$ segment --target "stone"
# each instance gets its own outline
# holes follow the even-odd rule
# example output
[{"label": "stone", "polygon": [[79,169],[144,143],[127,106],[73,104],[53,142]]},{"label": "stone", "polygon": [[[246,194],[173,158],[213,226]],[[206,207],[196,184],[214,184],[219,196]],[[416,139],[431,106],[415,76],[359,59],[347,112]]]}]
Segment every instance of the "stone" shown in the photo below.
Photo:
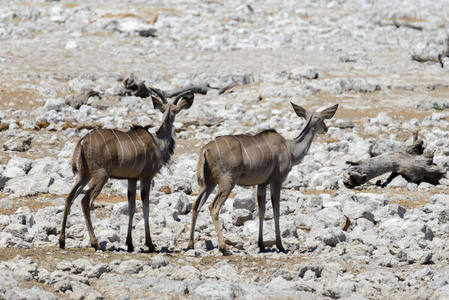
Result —
[{"label": "stone", "polygon": [[170,279],[175,280],[183,281],[184,280],[190,280],[188,281],[199,280],[201,277],[201,272],[196,268],[192,266],[188,265],[187,265],[174,272]]},{"label": "stone", "polygon": [[223,261],[216,264],[204,273],[204,277],[216,280],[229,281],[239,281],[239,276],[240,276],[235,268],[226,262]]},{"label": "stone", "polygon": [[403,188],[407,187],[408,183],[408,181],[404,178],[402,176],[398,176],[392,180],[388,185],[389,188]]},{"label": "stone", "polygon": [[303,66],[292,69],[288,77],[289,79],[294,80],[309,79],[309,80],[313,79],[317,79],[319,76],[319,72],[317,68],[313,67],[312,67]]},{"label": "stone", "polygon": [[44,106],[47,110],[48,111],[54,110],[58,112],[61,111],[66,104],[66,102],[65,100],[61,98],[56,98],[58,99],[48,99],[45,104]]},{"label": "stone", "polygon": [[360,204],[355,202],[350,201],[346,201],[343,206],[342,210],[343,214],[350,218],[350,220],[356,220],[360,218],[365,218],[373,222],[374,220],[374,213],[373,215],[372,210],[368,205],[364,204]]},{"label": "stone", "polygon": [[63,293],[67,291],[72,289],[72,286],[70,281],[66,279],[64,280],[59,281],[54,284],[54,290],[57,292],[61,292]]},{"label": "stone", "polygon": [[[100,263],[95,265],[94,265],[87,268],[87,263],[86,266],[87,270],[85,272],[88,278],[100,278],[101,275],[105,273],[110,271],[110,269],[108,265],[106,264]],[[133,274],[132,271],[128,271],[128,273],[123,265],[122,268],[119,268],[117,273],[121,273],[120,272],[124,273]]]},{"label": "stone", "polygon": [[266,286],[271,289],[278,290],[288,290],[295,289],[296,283],[293,281],[289,281],[280,276],[273,278]]},{"label": "stone", "polygon": [[[441,211],[439,215],[438,216],[438,220],[439,224],[445,224],[449,223],[449,209],[444,209],[446,210]],[[0,224],[2,223],[1,220],[1,215],[0,218]]]},{"label": "stone", "polygon": [[33,138],[32,136],[27,136],[25,137],[14,137],[10,139],[3,144],[3,150],[8,151],[13,151],[24,152],[30,150],[32,146],[31,145]]},{"label": "stone", "polygon": [[320,240],[325,244],[333,247],[337,245],[338,243],[346,241],[346,234],[339,228],[326,228],[316,237]]},{"label": "stone", "polygon": [[336,208],[334,207],[328,207],[321,210],[315,214],[315,218],[320,221],[331,227],[340,227],[345,224],[346,219],[342,212]]},{"label": "stone", "polygon": [[243,226],[246,221],[251,220],[253,219],[253,215],[251,211],[244,209],[235,209],[232,214],[232,224],[236,226]]},{"label": "stone", "polygon": [[194,289],[192,294],[198,298],[207,299],[230,299],[234,298],[234,293],[236,289],[234,284],[230,282],[210,281],[206,281]]},{"label": "stone", "polygon": [[135,259],[131,259],[122,262],[116,265],[114,263],[118,261],[114,261],[109,264],[109,268],[113,270],[118,274],[128,275],[132,274],[136,274],[143,270],[144,263],[145,264],[150,264],[149,262],[147,263]]},{"label": "stone", "polygon": [[25,225],[18,223],[12,223],[5,227],[3,231],[6,233],[9,233],[16,237],[21,238],[25,237],[24,236],[28,231],[28,227]]},{"label": "stone", "polygon": [[323,203],[323,199],[321,197],[317,196],[311,196],[306,198],[305,207],[306,212],[308,213],[312,213],[320,211],[322,208]]},{"label": "stone", "polygon": [[438,46],[436,43],[429,41],[421,41],[417,43],[413,43],[413,46],[410,51],[411,53],[411,58],[416,61],[421,62],[429,61],[438,62],[439,60],[439,51]]},{"label": "stone", "polygon": [[92,265],[89,261],[90,260],[82,258],[80,259],[74,260],[72,264],[72,272],[75,274],[79,274],[87,270],[89,270]]},{"label": "stone", "polygon": [[407,259],[408,263],[412,264],[413,263],[425,264],[429,262],[431,259],[433,254],[431,251],[427,250],[413,250],[407,252]]},{"label": "stone", "polygon": [[5,226],[9,225],[10,221],[10,216],[6,215],[0,215],[0,226]]},{"label": "stone", "polygon": [[376,222],[380,222],[388,219],[395,216],[398,216],[403,219],[406,212],[406,209],[402,206],[398,204],[389,204],[375,211],[374,216],[374,218]]},{"label": "stone", "polygon": [[157,255],[151,259],[151,265],[153,269],[160,269],[160,268],[168,266],[170,263],[168,259],[164,256],[161,254],[159,254]]},{"label": "stone", "polygon": [[245,209],[250,211],[254,211],[255,207],[255,201],[254,194],[252,190],[242,190],[234,197],[233,208],[236,209]]}]

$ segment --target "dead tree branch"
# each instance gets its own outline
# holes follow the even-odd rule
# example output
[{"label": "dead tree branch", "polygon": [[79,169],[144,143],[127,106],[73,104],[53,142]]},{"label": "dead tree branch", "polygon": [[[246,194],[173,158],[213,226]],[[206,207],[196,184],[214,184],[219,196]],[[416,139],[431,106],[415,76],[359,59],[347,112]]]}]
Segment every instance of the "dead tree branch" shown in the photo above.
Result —
[{"label": "dead tree branch", "polygon": [[344,183],[346,187],[351,188],[361,185],[376,177],[386,173],[393,172],[382,186],[384,187],[393,180],[396,176],[400,175],[410,182],[416,183],[427,182],[438,185],[438,181],[443,177],[445,173],[443,169],[433,163],[433,154],[424,154],[423,140],[416,140],[413,144],[398,151],[383,154],[358,163],[353,163],[344,174]]},{"label": "dead tree branch", "polygon": [[421,31],[424,29],[423,26],[417,25],[416,24],[404,21],[396,20],[384,20],[380,21],[379,25],[383,27],[386,26],[394,26],[397,28],[404,27],[416,30]]},{"label": "dead tree branch", "polygon": [[[208,83],[204,83],[190,86],[170,91],[165,91],[157,90],[163,95],[168,98],[171,98],[176,96],[187,91],[190,91],[195,94],[200,94],[205,95],[210,90],[218,90],[220,95],[224,93],[238,84],[235,81],[223,87],[211,87]],[[124,82],[124,95],[142,97],[140,98],[145,98],[150,95],[149,90],[145,85],[144,82],[137,82],[131,78],[127,78]]]}]

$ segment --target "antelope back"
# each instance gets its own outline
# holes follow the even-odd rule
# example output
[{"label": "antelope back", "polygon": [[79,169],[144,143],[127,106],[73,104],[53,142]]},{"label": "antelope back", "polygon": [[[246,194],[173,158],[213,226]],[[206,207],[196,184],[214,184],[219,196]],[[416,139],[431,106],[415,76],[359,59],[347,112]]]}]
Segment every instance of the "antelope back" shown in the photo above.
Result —
[{"label": "antelope back", "polygon": [[83,153],[89,169],[90,173],[97,172],[105,172],[105,175],[115,178],[137,178],[146,175],[155,174],[162,166],[160,154],[155,144],[154,139],[146,129],[139,127],[125,132],[112,129],[98,129],[91,132],[82,139]]}]

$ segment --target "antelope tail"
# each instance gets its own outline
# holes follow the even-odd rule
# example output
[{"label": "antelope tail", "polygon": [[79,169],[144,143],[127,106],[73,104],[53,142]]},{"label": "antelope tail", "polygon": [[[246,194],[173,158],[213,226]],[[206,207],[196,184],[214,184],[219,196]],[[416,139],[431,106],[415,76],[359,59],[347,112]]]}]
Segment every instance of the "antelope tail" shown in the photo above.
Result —
[{"label": "antelope tail", "polygon": [[210,181],[211,172],[208,160],[208,152],[206,149],[202,149],[198,160],[197,169],[196,171],[197,175],[197,181],[199,186],[204,186],[208,183],[205,181]]},{"label": "antelope tail", "polygon": [[73,174],[75,175],[81,172],[84,172],[86,164],[83,148],[83,139],[81,139],[77,144],[71,159],[71,165]]}]

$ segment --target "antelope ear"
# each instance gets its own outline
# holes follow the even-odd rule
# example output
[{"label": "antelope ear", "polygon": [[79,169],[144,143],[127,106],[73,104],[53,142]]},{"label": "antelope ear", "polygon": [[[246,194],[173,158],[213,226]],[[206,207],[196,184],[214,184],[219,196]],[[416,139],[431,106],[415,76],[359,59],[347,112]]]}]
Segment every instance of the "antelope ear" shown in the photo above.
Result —
[{"label": "antelope ear", "polygon": [[334,115],[338,107],[338,104],[335,105],[325,109],[320,113],[323,118],[326,119],[331,119]]},{"label": "antelope ear", "polygon": [[151,97],[153,103],[153,107],[156,109],[157,109],[163,113],[165,112],[164,106],[161,100],[152,96]]},{"label": "antelope ear", "polygon": [[302,118],[307,119],[307,111],[302,107],[291,102],[291,104],[294,110],[297,115],[297,116]]},{"label": "antelope ear", "polygon": [[176,113],[184,109],[188,109],[192,106],[194,99],[194,94],[190,92],[191,93],[188,93],[181,98],[176,106]]}]

